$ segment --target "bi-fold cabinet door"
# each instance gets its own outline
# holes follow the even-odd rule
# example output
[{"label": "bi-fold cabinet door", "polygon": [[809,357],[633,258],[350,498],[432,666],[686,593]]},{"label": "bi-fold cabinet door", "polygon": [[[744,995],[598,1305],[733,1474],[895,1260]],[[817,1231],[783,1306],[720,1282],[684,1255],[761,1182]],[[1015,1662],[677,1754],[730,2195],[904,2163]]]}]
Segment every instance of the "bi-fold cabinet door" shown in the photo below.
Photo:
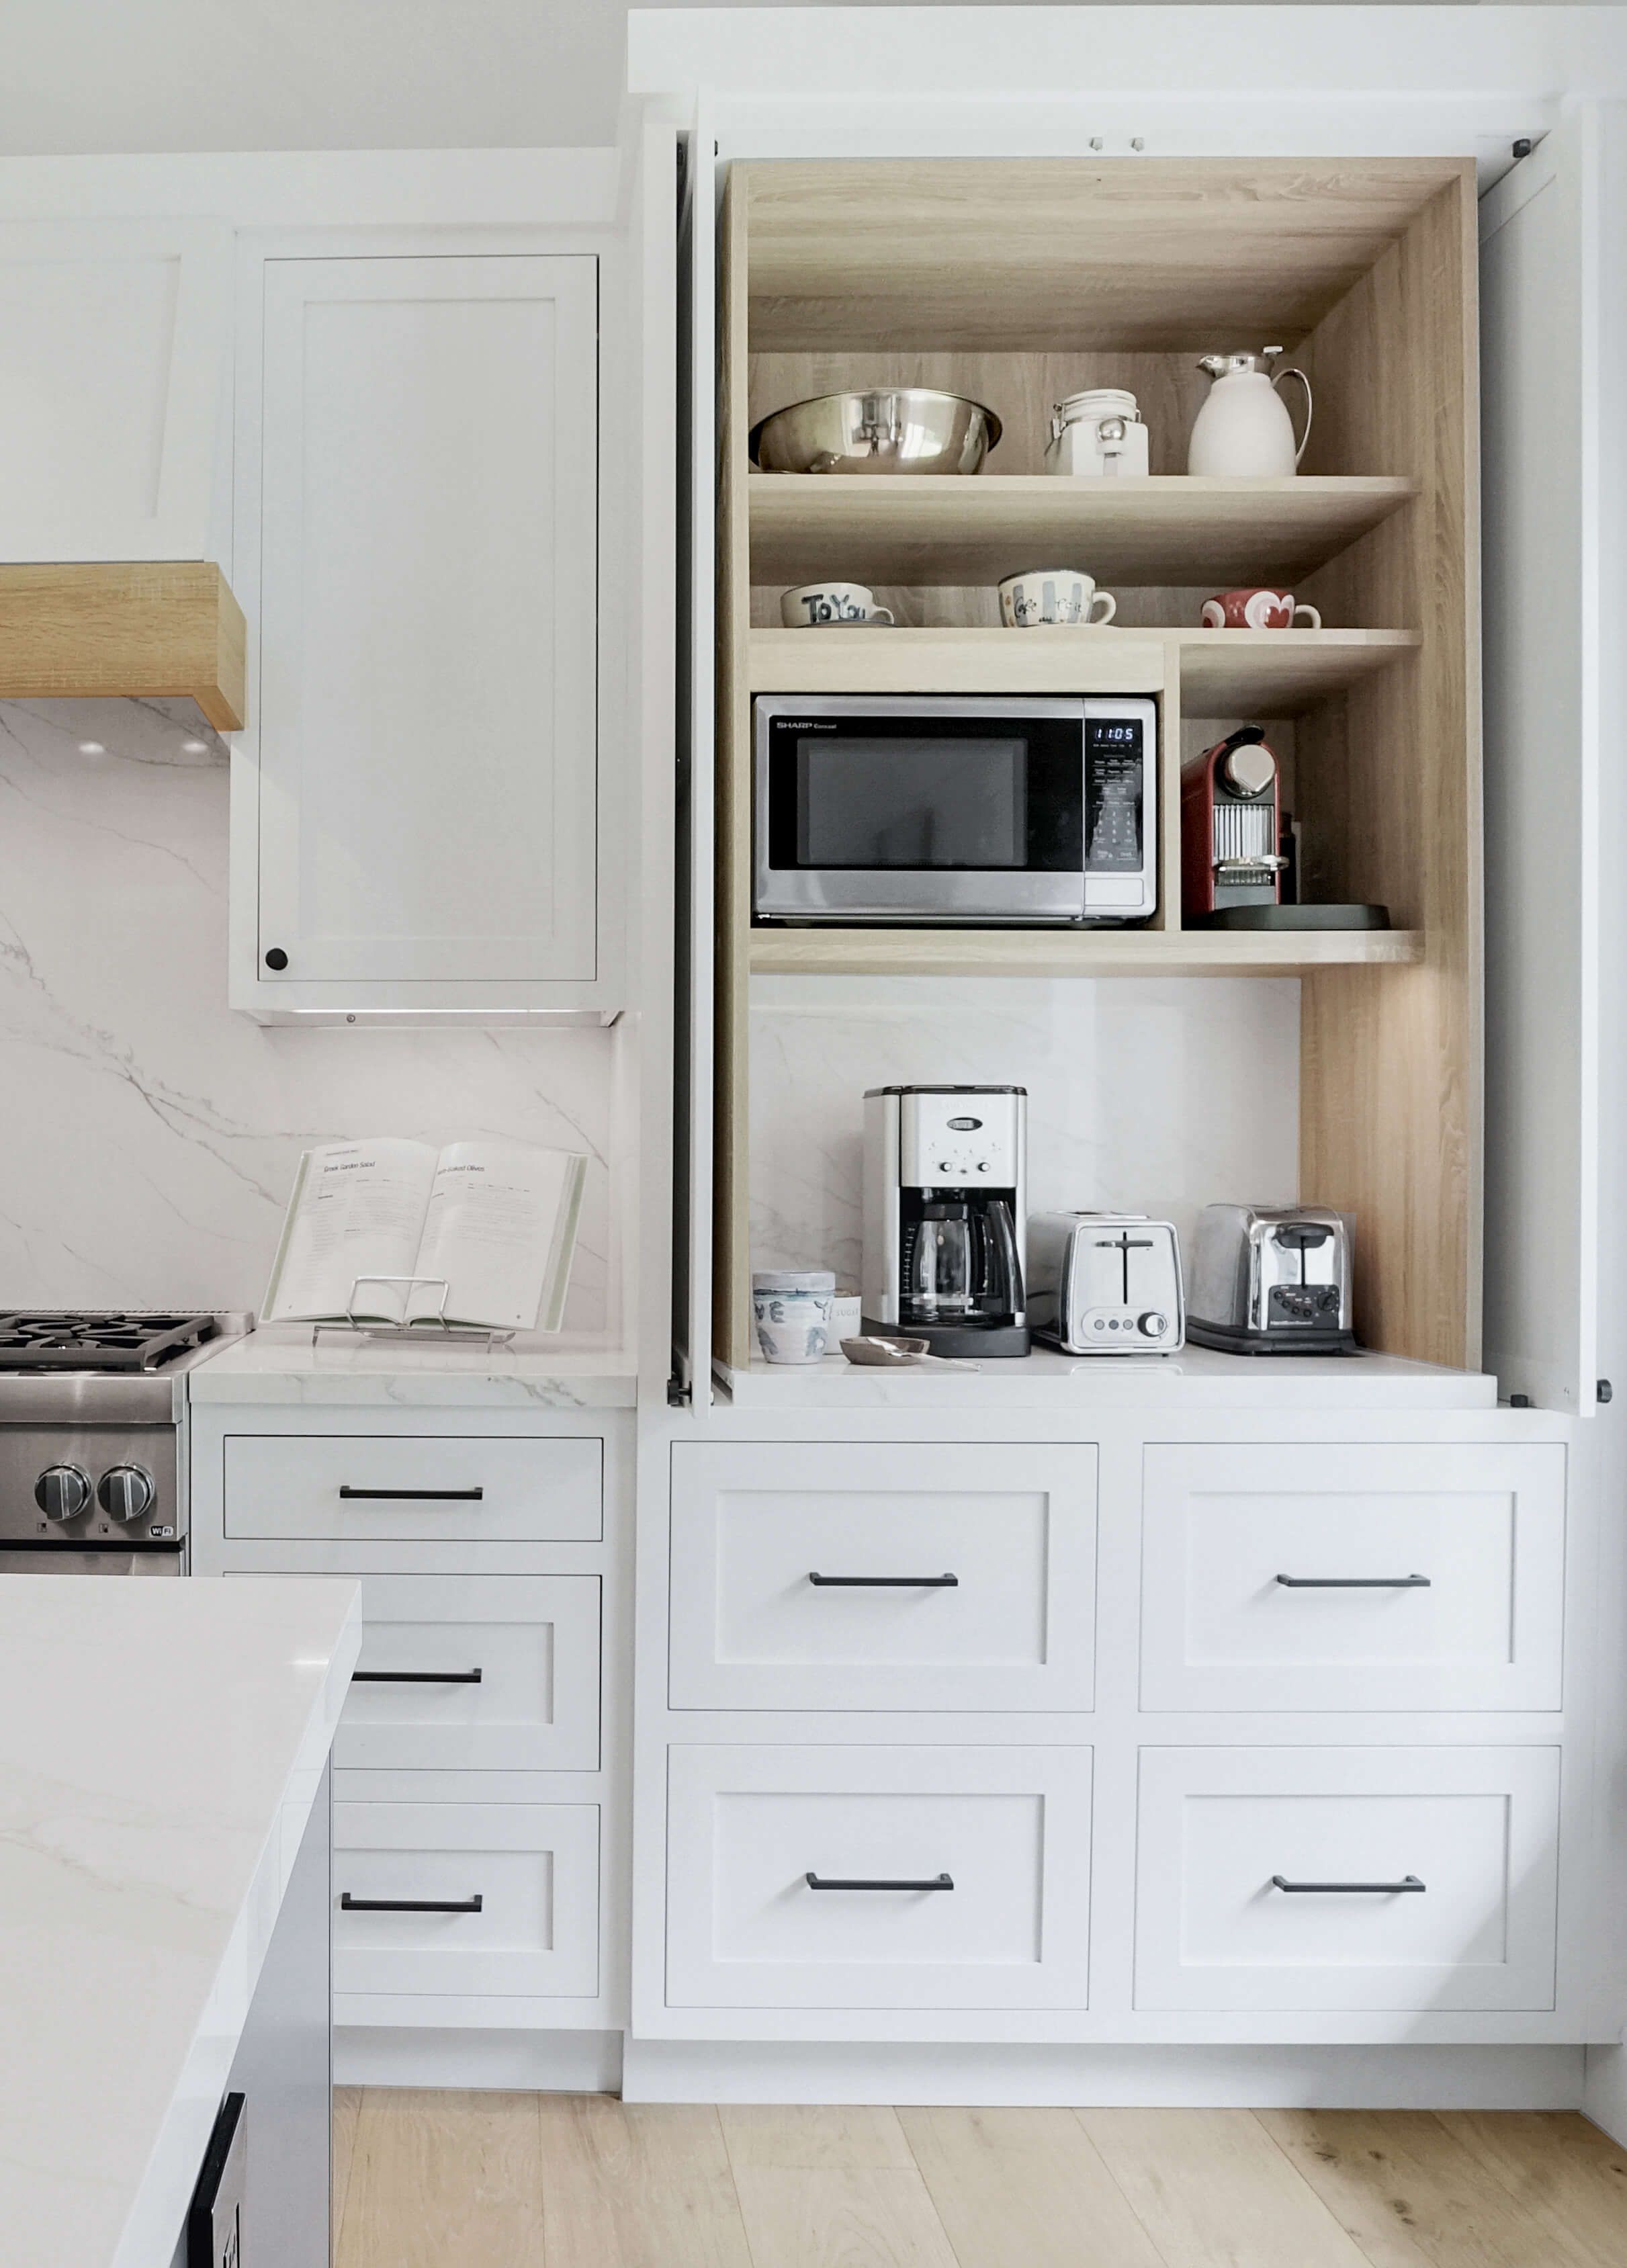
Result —
[{"label": "bi-fold cabinet door", "polygon": [[269,258],[261,264],[259,370],[243,393],[239,436],[246,534],[257,527],[258,680],[252,687],[256,898],[253,970],[239,967],[237,1004],[268,1012],[300,1008],[482,1010],[549,1005],[561,986],[590,987],[598,975],[597,544],[598,259],[490,253],[464,256]]}]

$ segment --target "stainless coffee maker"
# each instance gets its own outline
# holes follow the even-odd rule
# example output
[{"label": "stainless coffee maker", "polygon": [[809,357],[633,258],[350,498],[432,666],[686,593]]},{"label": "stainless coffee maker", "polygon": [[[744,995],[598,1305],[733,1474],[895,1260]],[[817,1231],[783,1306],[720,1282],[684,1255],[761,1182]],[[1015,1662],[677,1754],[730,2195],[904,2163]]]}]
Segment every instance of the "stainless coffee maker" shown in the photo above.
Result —
[{"label": "stainless coffee maker", "polygon": [[936,1354],[952,1357],[1020,1357],[1031,1351],[1025,1310],[1023,1237],[1026,1219],[1026,1089],[1004,1086],[898,1086],[870,1091],[865,1096],[862,1316],[865,1333],[917,1336]]}]

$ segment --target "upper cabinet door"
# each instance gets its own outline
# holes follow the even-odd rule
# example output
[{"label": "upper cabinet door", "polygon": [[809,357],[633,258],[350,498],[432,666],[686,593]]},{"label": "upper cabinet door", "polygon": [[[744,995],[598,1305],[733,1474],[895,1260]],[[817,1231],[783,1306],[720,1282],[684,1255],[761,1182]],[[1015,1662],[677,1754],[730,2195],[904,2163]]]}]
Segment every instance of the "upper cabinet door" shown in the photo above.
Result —
[{"label": "upper cabinet door", "polygon": [[1622,322],[1620,107],[1586,105],[1572,114],[1481,202],[1487,1123],[1484,1359],[1506,1394],[1579,1415],[1594,1409],[1599,1369],[1601,984],[1601,727],[1612,707],[1608,675],[1619,641],[1620,542],[1608,476],[1622,379],[1617,340]]},{"label": "upper cabinet door", "polygon": [[0,225],[0,561],[23,563],[219,558],[227,531],[210,526],[231,321],[232,232],[224,221],[17,222]]},{"label": "upper cabinet door", "polygon": [[256,1006],[284,986],[291,1006],[409,1007],[486,1009],[546,1005],[525,986],[597,976],[597,260],[591,256],[276,258],[264,262],[260,496]]}]

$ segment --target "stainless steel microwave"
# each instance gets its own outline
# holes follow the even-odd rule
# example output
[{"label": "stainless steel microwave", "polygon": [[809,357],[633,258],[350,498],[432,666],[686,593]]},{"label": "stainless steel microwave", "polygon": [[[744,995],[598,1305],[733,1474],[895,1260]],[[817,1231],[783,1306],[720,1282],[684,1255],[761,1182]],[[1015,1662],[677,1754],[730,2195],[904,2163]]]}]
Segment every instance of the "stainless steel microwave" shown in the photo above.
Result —
[{"label": "stainless steel microwave", "polygon": [[1129,696],[878,696],[777,694],[755,700],[755,916],[792,923],[1027,924],[1126,923],[1147,918],[1156,910],[1156,709],[1151,698]]}]

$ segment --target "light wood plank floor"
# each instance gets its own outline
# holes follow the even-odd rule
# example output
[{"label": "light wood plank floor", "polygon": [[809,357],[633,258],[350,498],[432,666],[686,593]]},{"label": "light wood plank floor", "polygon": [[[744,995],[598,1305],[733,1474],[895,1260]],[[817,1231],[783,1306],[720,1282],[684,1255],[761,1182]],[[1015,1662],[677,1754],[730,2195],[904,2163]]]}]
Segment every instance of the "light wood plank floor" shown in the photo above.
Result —
[{"label": "light wood plank floor", "polygon": [[1627,2154],[1577,2114],[1106,2110],[1102,2110],[625,2106],[610,2097],[346,2089],[335,2095],[335,2268],[1627,2268]]}]

